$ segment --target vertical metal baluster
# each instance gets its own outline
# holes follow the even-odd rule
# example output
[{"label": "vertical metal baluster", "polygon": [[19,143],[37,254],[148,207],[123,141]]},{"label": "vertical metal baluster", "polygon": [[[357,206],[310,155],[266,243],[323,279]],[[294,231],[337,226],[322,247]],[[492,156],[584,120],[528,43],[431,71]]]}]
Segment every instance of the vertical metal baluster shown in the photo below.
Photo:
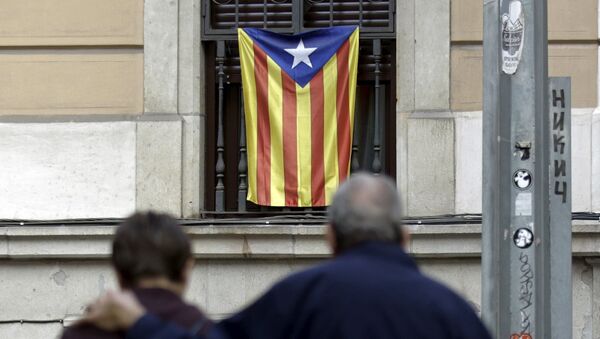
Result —
[{"label": "vertical metal baluster", "polygon": [[264,0],[263,3],[263,28],[267,29],[267,0]]},{"label": "vertical metal baluster", "polygon": [[363,1],[361,0],[359,0],[359,27],[362,28],[363,14]]},{"label": "vertical metal baluster", "polygon": [[353,132],[351,160],[351,171],[352,173],[356,172],[360,169],[360,165],[358,157],[358,135],[357,130],[358,114],[356,114],[356,108],[355,110],[354,127]]},{"label": "vertical metal baluster", "polygon": [[372,166],[372,171],[377,174],[381,172],[382,166],[380,156],[380,118],[380,77],[381,69],[380,71],[381,51],[381,40],[376,38],[373,42],[373,52],[375,64],[375,72],[374,70],[375,78],[375,98],[374,137],[373,146],[374,156]]},{"label": "vertical metal baluster", "polygon": [[329,3],[330,11],[329,9],[330,19],[330,27],[334,26],[333,25],[333,0],[330,0]]},{"label": "vertical metal baluster", "polygon": [[246,138],[245,121],[245,117],[243,93],[241,86],[240,89],[241,104],[240,115],[240,157],[238,167],[239,182],[238,195],[238,211],[246,211],[246,207],[247,183],[247,173]]},{"label": "vertical metal baluster", "polygon": [[224,192],[225,188],[224,183],[224,173],[225,169],[224,154],[223,122],[224,98],[224,81],[225,75],[224,71],[225,51],[225,42],[221,40],[217,42],[217,55],[216,59],[218,66],[218,123],[217,151],[216,174],[216,179],[217,181],[215,189],[215,209],[218,213],[224,211],[225,204],[224,200],[225,196]]},{"label": "vertical metal baluster", "polygon": [[236,29],[239,28],[239,3],[238,5],[239,0],[236,0],[235,3],[235,25]]}]

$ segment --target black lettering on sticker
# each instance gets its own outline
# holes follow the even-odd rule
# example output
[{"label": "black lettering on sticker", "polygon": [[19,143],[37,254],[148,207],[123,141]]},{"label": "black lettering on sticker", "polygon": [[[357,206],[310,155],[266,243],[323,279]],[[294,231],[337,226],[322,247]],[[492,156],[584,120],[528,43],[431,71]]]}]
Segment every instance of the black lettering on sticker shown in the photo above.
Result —
[{"label": "black lettering on sticker", "polygon": [[[564,138],[566,137],[554,134],[553,137],[554,152],[560,152],[560,154],[564,154],[565,145]],[[560,146],[560,151],[559,149]]]},{"label": "black lettering on sticker", "polygon": [[558,102],[561,102],[561,108],[565,108],[565,98],[564,89],[561,89],[560,92],[560,96],[557,96],[557,90],[553,89],[552,91],[553,95],[553,106],[556,107]]},{"label": "black lettering on sticker", "polygon": [[554,191],[555,195],[563,196],[562,197],[562,203],[566,203],[567,195],[567,183],[563,181],[562,182],[556,181],[555,182],[555,187]]},{"label": "black lettering on sticker", "polygon": [[566,176],[566,161],[564,160],[554,160],[554,176],[557,177],[562,176]]},{"label": "black lettering on sticker", "polygon": [[555,112],[553,122],[554,120],[553,129],[554,130],[558,130],[563,131],[564,129],[564,118],[565,112],[563,111],[559,113]]}]

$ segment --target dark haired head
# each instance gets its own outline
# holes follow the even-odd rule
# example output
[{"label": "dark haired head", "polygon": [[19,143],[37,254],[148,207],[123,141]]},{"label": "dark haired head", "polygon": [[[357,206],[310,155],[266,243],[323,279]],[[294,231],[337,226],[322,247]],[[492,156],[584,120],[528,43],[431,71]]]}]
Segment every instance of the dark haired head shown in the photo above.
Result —
[{"label": "dark haired head", "polygon": [[184,273],[186,264],[191,257],[190,241],[175,218],[168,215],[152,212],[138,212],[126,219],[118,228],[113,241],[112,256],[112,263],[119,276],[121,284],[127,288],[135,287],[142,278],[156,278],[163,277],[173,282],[179,283],[184,282]]}]

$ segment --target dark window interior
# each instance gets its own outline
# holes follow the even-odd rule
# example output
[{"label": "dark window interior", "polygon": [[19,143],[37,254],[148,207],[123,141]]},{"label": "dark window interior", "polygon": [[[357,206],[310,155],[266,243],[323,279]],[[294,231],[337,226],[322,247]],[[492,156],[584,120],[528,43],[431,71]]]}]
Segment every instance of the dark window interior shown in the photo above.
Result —
[{"label": "dark window interior", "polygon": [[[286,33],[291,33],[336,25],[361,25],[357,98],[355,116],[353,170],[372,170],[374,157],[375,111],[375,100],[379,101],[380,112],[379,119],[380,156],[382,164],[382,172],[395,177],[396,154],[395,139],[395,72],[394,1],[361,0],[339,1],[321,0],[247,0],[203,0],[203,36],[206,55],[206,102],[207,122],[206,133],[205,210],[226,212],[253,211],[290,213],[290,209],[260,207],[242,199],[238,191],[240,183],[240,126],[243,109],[241,81],[236,27],[258,27]],[[217,153],[219,79],[217,49],[219,43],[224,47],[223,69],[224,73],[223,106],[223,157],[225,165],[223,176],[224,192],[224,202],[221,209],[216,203]],[[381,42],[381,52],[379,57],[374,56],[374,40]],[[380,89],[376,98],[375,77],[379,77]],[[379,59],[380,74],[375,73],[377,59]]]}]

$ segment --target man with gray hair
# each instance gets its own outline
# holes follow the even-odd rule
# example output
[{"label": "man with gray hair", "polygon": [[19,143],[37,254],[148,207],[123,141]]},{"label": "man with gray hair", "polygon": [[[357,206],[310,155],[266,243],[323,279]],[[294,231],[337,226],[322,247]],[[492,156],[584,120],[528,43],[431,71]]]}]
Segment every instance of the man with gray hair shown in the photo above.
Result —
[{"label": "man with gray hair", "polygon": [[109,327],[127,329],[127,338],[180,338],[314,339],[334,338],[355,339],[375,338],[380,339],[404,338],[441,339],[447,338],[464,339],[486,339],[490,336],[471,307],[453,292],[421,274],[414,262],[402,248],[408,243],[408,233],[402,228],[400,197],[394,184],[389,178],[367,174],[356,174],[343,184],[335,195],[329,210],[329,223],[327,239],[334,254],[334,259],[283,279],[251,305],[237,314],[216,324],[206,336],[197,337],[174,325],[166,323],[143,310],[131,295],[113,294],[96,303],[89,320]]}]

